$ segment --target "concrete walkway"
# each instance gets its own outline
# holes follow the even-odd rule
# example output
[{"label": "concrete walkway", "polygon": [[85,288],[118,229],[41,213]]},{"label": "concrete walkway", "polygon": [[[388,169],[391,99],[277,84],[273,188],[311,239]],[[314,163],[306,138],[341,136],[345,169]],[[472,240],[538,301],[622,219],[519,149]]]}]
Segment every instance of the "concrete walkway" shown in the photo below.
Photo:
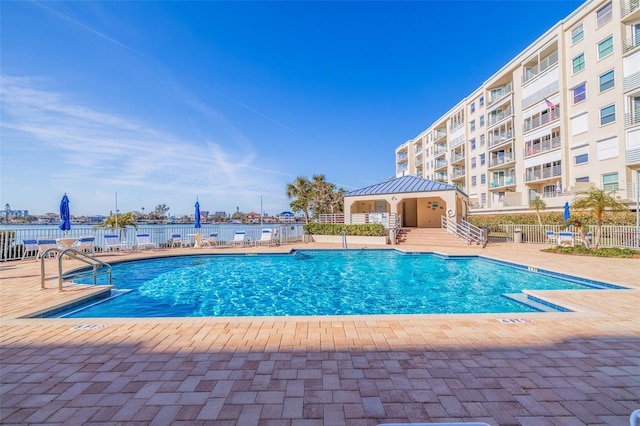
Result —
[{"label": "concrete walkway", "polygon": [[[482,421],[494,425],[629,425],[629,414],[640,405],[640,259],[602,259],[542,253],[539,245],[491,244],[485,250],[474,247],[430,247],[428,251],[456,254],[476,254],[624,286],[630,290],[596,290],[535,292],[551,302],[569,307],[575,312],[511,314],[261,318],[77,319],[21,319],[26,314],[49,309],[95,292],[93,287],[68,285],[58,292],[56,280],[47,281],[45,290],[40,289],[40,264],[30,260],[0,264],[0,346],[1,350],[0,423],[4,425],[44,424],[261,425],[373,425],[395,422],[425,422]],[[193,249],[178,249],[141,253],[100,256],[107,262],[142,256],[194,253]],[[232,249],[224,251],[283,251],[297,246]],[[299,244],[298,249],[332,248],[328,245]],[[400,247],[406,251],[426,251],[424,246]],[[223,249],[203,249],[197,253],[220,253]],[[49,260],[47,265],[54,271],[55,261]]]}]

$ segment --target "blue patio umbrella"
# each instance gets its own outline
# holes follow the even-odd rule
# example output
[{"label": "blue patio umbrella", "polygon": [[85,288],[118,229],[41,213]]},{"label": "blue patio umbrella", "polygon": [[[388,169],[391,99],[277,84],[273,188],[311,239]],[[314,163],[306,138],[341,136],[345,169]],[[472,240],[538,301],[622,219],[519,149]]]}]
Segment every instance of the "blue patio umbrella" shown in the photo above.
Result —
[{"label": "blue patio umbrella", "polygon": [[200,206],[198,201],[196,201],[195,206],[195,223],[194,227],[197,228],[201,228],[200,213]]},{"label": "blue patio umbrella", "polygon": [[71,228],[70,218],[69,201],[67,194],[65,193],[61,201],[60,206],[60,216],[61,222],[58,228],[66,232],[70,230]]},{"label": "blue patio umbrella", "polygon": [[563,218],[566,223],[569,220],[570,216],[570,207],[568,202],[565,202],[564,209],[564,211]]}]

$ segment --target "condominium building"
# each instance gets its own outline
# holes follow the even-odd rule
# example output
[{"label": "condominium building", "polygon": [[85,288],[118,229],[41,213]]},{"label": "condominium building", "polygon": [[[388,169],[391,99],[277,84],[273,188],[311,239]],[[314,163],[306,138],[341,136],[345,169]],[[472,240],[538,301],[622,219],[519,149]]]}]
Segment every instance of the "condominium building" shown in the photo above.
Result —
[{"label": "condominium building", "polygon": [[615,198],[635,209],[638,198],[640,175],[640,1],[589,0],[553,27],[415,138],[395,149],[396,176],[411,175],[454,184],[469,195],[470,208],[475,212],[526,211],[531,200],[538,196],[544,199],[549,209],[559,208],[574,199],[575,193],[593,186],[613,192]]}]

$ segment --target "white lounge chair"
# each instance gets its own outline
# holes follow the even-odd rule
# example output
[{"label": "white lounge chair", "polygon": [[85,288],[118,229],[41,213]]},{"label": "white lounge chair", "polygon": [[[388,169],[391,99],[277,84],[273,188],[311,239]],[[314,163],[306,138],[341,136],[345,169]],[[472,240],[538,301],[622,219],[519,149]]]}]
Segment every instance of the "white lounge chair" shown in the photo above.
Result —
[{"label": "white lounge chair", "polygon": [[23,240],[23,244],[22,261],[26,257],[27,253],[31,253],[35,252],[37,257],[37,254],[39,250],[39,248],[37,240],[33,239],[31,240]]},{"label": "white lounge chair", "polygon": [[84,236],[80,237],[72,247],[77,250],[81,252],[86,253],[91,252],[89,253],[95,254],[95,247],[94,243],[96,238],[92,236]]},{"label": "white lounge chair", "polygon": [[[43,238],[39,238],[37,241],[38,248],[38,252],[36,256],[36,260],[37,260],[45,255],[45,251],[52,248],[59,248],[57,241],[54,239]],[[46,256],[51,257],[57,257],[59,253],[58,251],[52,251],[48,253],[47,252]]]},{"label": "white lounge chair", "polygon": [[218,234],[216,233],[210,233],[209,237],[205,238],[202,239],[200,243],[200,247],[209,247],[216,246],[217,244],[217,238]]},{"label": "white lounge chair", "polygon": [[246,244],[245,237],[245,231],[236,231],[234,234],[234,238],[231,242],[231,245],[236,246],[236,245],[243,246]]},{"label": "white lounge chair", "polygon": [[571,232],[559,232],[557,238],[557,244],[560,246],[569,246],[573,247],[574,245],[574,240],[573,236]]},{"label": "white lounge chair", "polygon": [[187,239],[183,239],[180,234],[172,234],[171,243],[171,247],[173,248],[177,246],[182,247],[189,247],[191,246],[191,242]]},{"label": "white lounge chair", "polygon": [[124,251],[128,249],[128,244],[125,242],[121,242],[119,235],[104,235],[105,243],[105,252],[112,251]]},{"label": "white lounge chair", "polygon": [[155,243],[151,242],[149,234],[137,234],[136,237],[137,243],[137,247],[140,251],[146,248],[158,249],[158,245]]},{"label": "white lounge chair", "polygon": [[547,242],[552,244],[556,242],[557,241],[557,237],[555,232],[553,231],[546,231]]},{"label": "white lounge chair", "polygon": [[262,245],[271,245],[273,242],[272,233],[273,233],[272,229],[263,229],[261,233],[261,235],[260,239],[255,241],[255,246]]}]

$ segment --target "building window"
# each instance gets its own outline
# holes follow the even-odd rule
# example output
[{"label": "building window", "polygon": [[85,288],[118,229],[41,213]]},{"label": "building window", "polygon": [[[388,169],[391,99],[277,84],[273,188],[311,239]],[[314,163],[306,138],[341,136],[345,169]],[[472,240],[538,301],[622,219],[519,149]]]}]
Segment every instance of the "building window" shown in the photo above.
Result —
[{"label": "building window", "polygon": [[479,99],[479,107],[483,107],[484,105],[484,96],[481,96]]},{"label": "building window", "polygon": [[477,183],[477,179],[476,176],[472,176],[471,179],[471,186],[474,187],[475,187]]},{"label": "building window", "polygon": [[614,191],[619,189],[618,182],[618,173],[616,172],[614,173],[604,174],[602,175],[603,189],[605,192]]},{"label": "building window", "polygon": [[573,103],[576,104],[586,99],[586,83],[582,83],[582,84],[572,89],[573,97]]},{"label": "building window", "polygon": [[480,177],[480,183],[482,184],[486,184],[486,174],[481,174]]},{"label": "building window", "polygon": [[614,104],[607,106],[600,109],[600,125],[605,125],[614,122],[616,118],[615,115],[615,104]]},{"label": "building window", "polygon": [[613,70],[601,75],[599,78],[599,82],[600,92],[602,92],[609,89],[614,87],[614,70]]},{"label": "building window", "polygon": [[470,106],[470,112],[473,113],[475,112],[475,102],[472,102]]},{"label": "building window", "polygon": [[479,155],[480,161],[480,165],[485,165],[485,155],[484,153]]},{"label": "building window", "polygon": [[581,71],[585,69],[585,61],[584,52],[576,57],[572,60],[572,66],[573,74],[576,74]]},{"label": "building window", "polygon": [[480,145],[481,147],[485,146],[485,136],[486,135],[482,134],[480,136]]},{"label": "building window", "polygon": [[470,123],[470,131],[475,131],[476,126],[475,125],[475,120],[471,120]]},{"label": "building window", "polygon": [[485,118],[484,116],[480,116],[479,119],[479,126],[482,127],[484,126],[485,122]]},{"label": "building window", "polygon": [[589,182],[589,177],[578,177],[580,178],[576,178],[575,181],[577,183],[584,183]]},{"label": "building window", "polygon": [[474,158],[471,158],[471,166],[472,168],[476,168],[476,157],[472,157]]},{"label": "building window", "polygon": [[583,39],[584,35],[583,23],[581,23],[575,27],[571,30],[571,34],[572,44],[575,44],[579,41]]},{"label": "building window", "polygon": [[613,53],[613,36],[611,36],[599,43],[598,44],[598,59],[601,59]]},{"label": "building window", "polygon": [[588,153],[584,153],[586,154],[582,154],[574,156],[575,162],[576,165],[583,164],[588,162]]},{"label": "building window", "polygon": [[598,10],[596,14],[597,28],[599,28],[608,22],[612,19],[612,3],[610,2]]},{"label": "building window", "polygon": [[475,150],[476,148],[476,140],[477,139],[473,138],[470,140],[470,144],[471,150]]}]

